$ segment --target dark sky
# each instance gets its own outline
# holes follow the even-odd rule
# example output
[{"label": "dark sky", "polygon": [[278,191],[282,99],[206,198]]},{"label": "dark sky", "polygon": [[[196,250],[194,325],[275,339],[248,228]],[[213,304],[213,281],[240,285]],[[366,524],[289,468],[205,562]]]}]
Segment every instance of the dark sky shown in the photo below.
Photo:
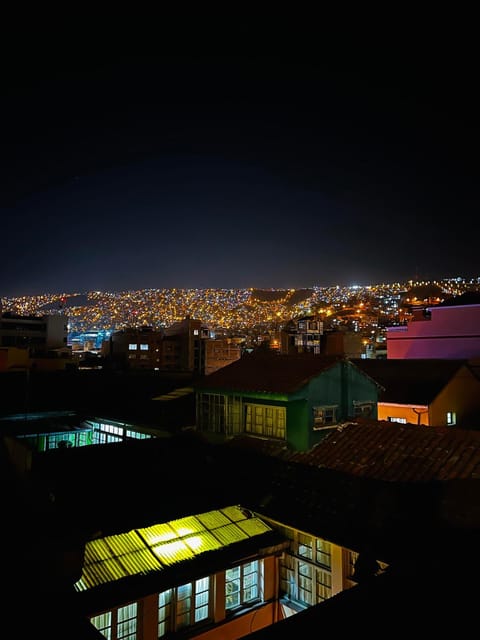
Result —
[{"label": "dark sky", "polygon": [[15,53],[4,61],[2,91],[4,168],[1,179],[2,253],[0,296],[30,295],[47,292],[121,291],[146,288],[279,288],[382,283],[413,278],[472,277],[480,275],[477,241],[479,124],[477,52],[446,45],[441,49],[426,47],[424,51],[339,49],[328,54],[297,56],[158,56],[99,51]]}]

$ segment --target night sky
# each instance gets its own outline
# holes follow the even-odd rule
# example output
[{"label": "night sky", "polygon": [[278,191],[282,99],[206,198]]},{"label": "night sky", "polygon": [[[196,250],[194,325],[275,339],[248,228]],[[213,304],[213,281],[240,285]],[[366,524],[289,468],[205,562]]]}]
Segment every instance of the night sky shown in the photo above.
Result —
[{"label": "night sky", "polygon": [[122,291],[147,288],[300,288],[313,286],[348,285],[479,275],[477,218],[479,209],[478,179],[479,115],[476,60],[471,51],[448,48],[443,49],[372,51],[341,50],[315,56],[152,56],[83,50],[61,55],[57,52],[16,53],[4,61],[2,92],[4,169],[1,176],[2,258],[0,296],[32,295],[47,292]]}]

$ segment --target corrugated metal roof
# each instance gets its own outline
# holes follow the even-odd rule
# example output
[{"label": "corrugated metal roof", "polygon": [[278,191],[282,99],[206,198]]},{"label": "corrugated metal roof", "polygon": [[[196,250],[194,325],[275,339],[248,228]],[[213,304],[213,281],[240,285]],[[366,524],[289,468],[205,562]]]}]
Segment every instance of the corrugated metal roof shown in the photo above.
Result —
[{"label": "corrugated metal roof", "polygon": [[236,506],[230,506],[222,509],[180,519],[90,541],[86,545],[82,575],[75,585],[76,591],[84,591],[108,583],[114,582],[131,576],[161,571],[165,568],[194,558],[208,551],[216,550],[243,540],[272,531],[271,527],[248,511]]}]

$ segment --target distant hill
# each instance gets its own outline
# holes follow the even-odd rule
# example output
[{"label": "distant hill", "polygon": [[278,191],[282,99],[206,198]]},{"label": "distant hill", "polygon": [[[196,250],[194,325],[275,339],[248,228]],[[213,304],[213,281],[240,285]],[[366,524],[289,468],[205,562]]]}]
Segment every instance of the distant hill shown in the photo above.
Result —
[{"label": "distant hill", "polygon": [[54,309],[73,307],[80,306],[85,307],[90,306],[94,306],[98,303],[96,301],[88,298],[87,294],[78,294],[80,295],[69,296],[64,299],[64,301],[58,301],[51,302],[40,307],[39,308],[40,311],[46,311]]},{"label": "distant hill", "polygon": [[288,289],[277,289],[273,290],[267,289],[266,290],[260,289],[253,289],[251,296],[252,298],[261,302],[270,302],[279,301],[285,298],[288,298],[287,302],[287,306],[293,306],[312,296],[314,292],[312,289],[298,289],[292,292]]}]

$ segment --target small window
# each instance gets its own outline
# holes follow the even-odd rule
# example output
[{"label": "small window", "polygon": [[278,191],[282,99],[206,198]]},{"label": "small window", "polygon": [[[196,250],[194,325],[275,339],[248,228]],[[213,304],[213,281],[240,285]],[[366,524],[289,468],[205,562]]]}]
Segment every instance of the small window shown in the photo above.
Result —
[{"label": "small window", "polygon": [[456,424],[456,413],[454,412],[447,412],[447,425],[452,426]]},{"label": "small window", "polygon": [[135,343],[129,343],[128,348],[131,351],[137,350],[137,344]]},{"label": "small window", "polygon": [[148,351],[149,349],[149,345],[147,344],[140,344],[140,350],[143,351]]},{"label": "small window", "polygon": [[337,405],[331,405],[333,406],[313,407],[313,417],[314,421],[313,428],[316,429],[325,427],[333,425],[337,423]]},{"label": "small window", "polygon": [[371,402],[353,401],[354,415],[356,417],[369,417],[373,416],[374,408],[374,402],[369,401]]},{"label": "small window", "polygon": [[396,417],[390,417],[392,416],[388,417],[388,421],[392,422],[403,423],[401,424],[406,424],[407,422],[406,418]]}]

